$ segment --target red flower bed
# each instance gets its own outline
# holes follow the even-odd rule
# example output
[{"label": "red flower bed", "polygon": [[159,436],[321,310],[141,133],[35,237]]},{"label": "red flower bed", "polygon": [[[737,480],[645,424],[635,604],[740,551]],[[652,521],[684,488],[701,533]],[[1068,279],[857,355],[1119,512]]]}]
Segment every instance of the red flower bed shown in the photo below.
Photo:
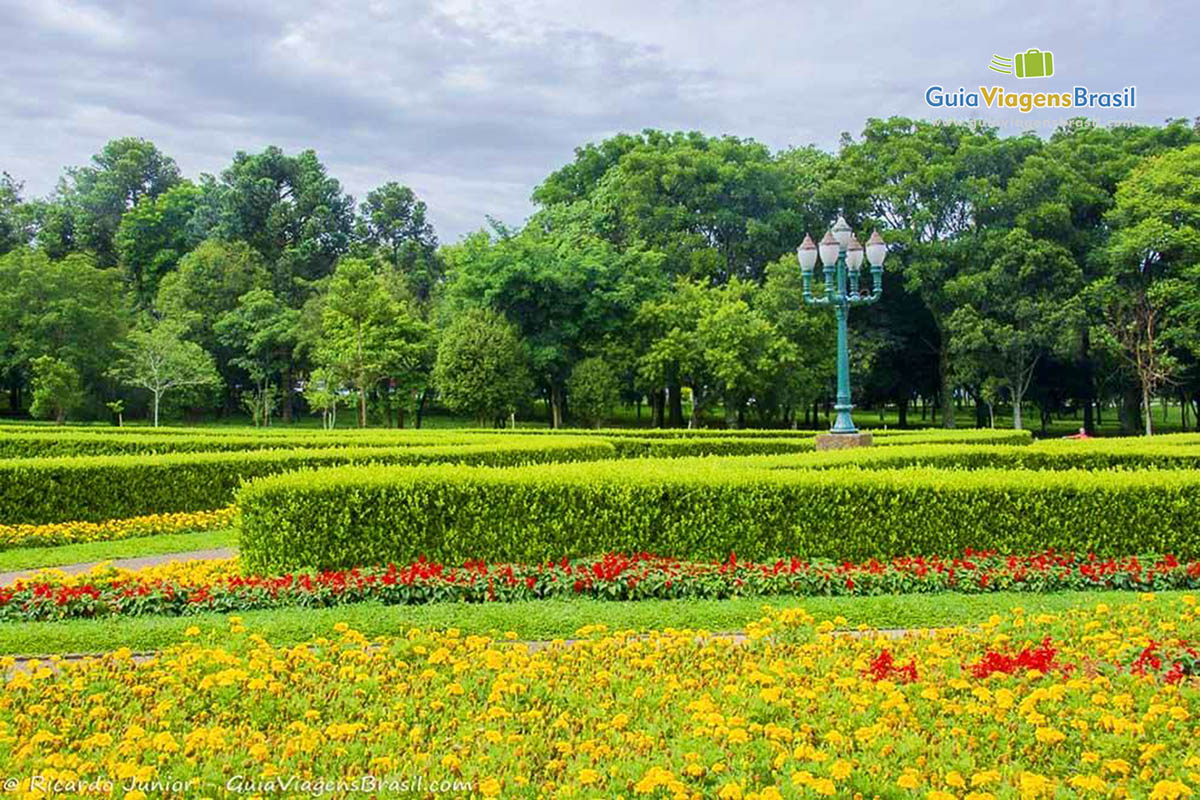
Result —
[{"label": "red flower bed", "polygon": [[410,564],[324,572],[304,572],[273,576],[224,575],[205,580],[164,579],[122,574],[95,578],[90,584],[27,582],[0,589],[0,620],[56,619],[110,615],[180,614],[300,606],[327,606],[366,601],[394,604],[416,604],[442,601],[495,602],[576,597],[618,600],[792,596],[857,596],[912,593],[1021,591],[1038,592],[1091,589],[1163,590],[1200,588],[1200,562],[1183,563],[1170,555],[1111,558],[1050,552],[1022,556],[970,551],[958,558],[912,557],[885,562],[839,563],[790,557],[764,563],[745,562],[732,555],[721,562],[694,562],[643,554],[619,554],[530,565],[469,561],[457,567],[419,560]]}]

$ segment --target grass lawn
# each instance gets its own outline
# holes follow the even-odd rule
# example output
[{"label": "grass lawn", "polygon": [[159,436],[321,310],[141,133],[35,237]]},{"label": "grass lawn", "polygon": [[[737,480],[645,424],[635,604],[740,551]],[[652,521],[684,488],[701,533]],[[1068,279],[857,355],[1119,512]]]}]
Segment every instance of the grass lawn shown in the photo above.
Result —
[{"label": "grass lawn", "polygon": [[70,564],[157,555],[168,553],[236,546],[237,542],[236,532],[231,528],[202,532],[163,534],[118,540],[71,544],[49,547],[29,547],[0,551],[0,572],[54,567]]},{"label": "grass lawn", "polygon": [[[859,598],[762,598],[727,600],[610,602],[589,600],[554,600],[476,605],[447,603],[418,606],[386,606],[366,602],[334,608],[265,610],[240,613],[249,632],[259,633],[277,647],[332,633],[333,625],[344,621],[367,636],[397,634],[411,627],[443,629],[457,628],[466,634],[516,632],[520,638],[533,640],[569,637],[583,625],[603,623],[614,629],[703,628],[714,632],[739,630],[763,614],[763,607],[802,606],[819,619],[845,618],[844,627],[867,626],[882,628],[926,627],[976,623],[1019,606],[1031,613],[1054,612],[1105,602],[1114,605],[1137,599],[1137,592],[1072,592],[1055,594],[1026,593],[899,595]],[[185,617],[142,617],[52,622],[0,623],[0,655],[100,652],[124,646],[137,650],[155,650],[185,640],[185,629],[194,625],[219,640],[228,625],[228,615],[212,613]],[[1164,597],[1184,593],[1161,593]]]}]

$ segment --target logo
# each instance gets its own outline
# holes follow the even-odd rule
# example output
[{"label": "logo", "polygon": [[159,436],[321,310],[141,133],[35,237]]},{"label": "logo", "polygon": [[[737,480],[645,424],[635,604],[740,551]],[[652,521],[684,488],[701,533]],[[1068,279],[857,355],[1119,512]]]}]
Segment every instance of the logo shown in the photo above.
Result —
[{"label": "logo", "polygon": [[988,67],[993,71],[1004,74],[1010,74],[1022,79],[1051,77],[1054,73],[1054,63],[1053,54],[1049,51],[1042,51],[1036,48],[1032,48],[1023,53],[1017,53],[1011,58],[997,55],[993,55]]},{"label": "logo", "polygon": [[[1049,109],[1115,109],[1136,107],[1136,87],[1132,85],[1106,91],[1095,91],[1083,85],[1064,86],[1041,91],[1010,91],[1000,85],[981,86],[973,90],[961,86],[956,90],[933,84],[925,92],[926,105],[932,108],[984,108],[996,110],[1013,110],[1023,114]],[[1053,52],[1032,48],[1011,57],[993,55],[988,65],[991,71],[1012,76],[1018,79],[1049,78],[1056,74]]]}]

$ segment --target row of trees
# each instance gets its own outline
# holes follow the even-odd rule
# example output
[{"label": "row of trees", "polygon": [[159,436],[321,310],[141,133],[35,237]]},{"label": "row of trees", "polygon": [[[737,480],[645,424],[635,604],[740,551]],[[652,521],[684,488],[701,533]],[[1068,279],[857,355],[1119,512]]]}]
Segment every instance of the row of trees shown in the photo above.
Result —
[{"label": "row of trees", "polygon": [[948,427],[961,403],[974,404],[978,424],[987,424],[999,402],[1012,406],[1017,427],[1032,404],[1045,420],[1065,408],[1081,410],[1088,428],[1114,407],[1126,426],[1150,428],[1152,399],[1170,394],[1200,412],[1200,129],[1187,123],[1105,128],[1078,122],[1044,140],[1032,135],[1002,138],[994,128],[893,119],[869,121],[858,138],[845,137],[836,155],[808,147],[775,152],[752,140],[654,131],[621,135],[583,148],[534,190],[535,212],[519,230],[498,224],[440,247],[421,201],[404,185],[386,183],[357,205],[311,152],[239,154],[221,175],[184,180],[172,160],[141,139],[111,141],[88,167],[68,170],[52,197],[30,201],[7,175],[0,187],[0,368],[12,410],[60,417],[76,408],[93,417],[126,404],[156,417],[162,399],[194,412],[248,410],[259,425],[309,408],[333,425],[339,405],[352,405],[357,423],[418,421],[432,401],[495,425],[543,399],[551,425],[600,422],[617,401],[648,407],[654,425],[699,425],[723,415],[725,424],[811,425],[832,394],[832,316],[802,304],[794,249],[806,231],[820,236],[839,211],[863,234],[878,227],[891,244],[882,303],[852,316],[852,352],[857,404],[894,404],[904,425],[913,403],[936,407]]}]

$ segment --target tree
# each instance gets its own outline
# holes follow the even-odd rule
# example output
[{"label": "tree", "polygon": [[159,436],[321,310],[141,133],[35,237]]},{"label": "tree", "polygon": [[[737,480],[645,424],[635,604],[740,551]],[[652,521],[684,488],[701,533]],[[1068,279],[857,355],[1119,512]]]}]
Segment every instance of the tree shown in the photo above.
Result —
[{"label": "tree", "polygon": [[886,235],[890,246],[889,269],[899,270],[908,290],[918,295],[931,314],[939,334],[938,350],[943,426],[954,427],[951,349],[947,322],[956,305],[945,291],[957,274],[970,269],[981,252],[973,238],[992,224],[991,211],[1011,176],[1027,154],[1041,146],[1035,135],[1000,140],[995,129],[976,124],[942,124],[895,117],[885,120],[869,120],[858,143],[844,136],[837,178],[826,191],[840,195],[852,224],[859,215],[882,223],[892,232]]},{"label": "tree", "polygon": [[418,302],[427,302],[434,288],[441,282],[444,273],[443,266],[437,255],[437,239],[432,226],[427,219],[427,207],[410,188],[394,182],[390,182],[370,192],[359,208],[359,221],[356,227],[356,239],[370,249],[379,251],[391,268],[403,276]]},{"label": "tree", "polygon": [[192,183],[185,181],[157,196],[145,196],[123,215],[115,236],[114,244],[120,265],[139,308],[144,309],[152,305],[163,277],[175,269],[181,259],[204,239],[207,231],[194,223],[201,200],[201,190]]},{"label": "tree", "polygon": [[55,420],[56,424],[62,425],[68,412],[78,406],[82,401],[83,395],[78,372],[66,362],[52,356],[42,356],[32,361],[32,379],[31,384],[33,399],[30,411],[33,416]]},{"label": "tree", "polygon": [[983,267],[956,277],[945,290],[958,306],[945,322],[954,356],[974,363],[981,378],[998,377],[1011,393],[1014,411],[1013,428],[1022,428],[1022,404],[1041,358],[1053,352],[1070,352],[1076,344],[1084,315],[1078,295],[1083,283],[1082,273],[1068,250],[1054,243],[1035,239],[1021,228],[980,243],[988,252]]},{"label": "tree", "polygon": [[49,355],[68,363],[79,372],[83,384],[95,395],[101,394],[103,373],[111,362],[114,343],[124,335],[128,322],[119,273],[114,269],[99,269],[89,255],[74,254],[53,261],[45,251],[22,248],[0,257],[0,373],[9,387],[13,410],[20,410],[21,392],[29,377],[32,361],[40,356]]},{"label": "tree", "polygon": [[565,410],[564,389],[571,367],[587,353],[597,352],[607,339],[623,336],[640,302],[660,288],[661,256],[639,248],[619,249],[597,237],[566,223],[549,227],[530,225],[518,234],[497,224],[491,233],[480,231],[443,250],[450,276],[445,307],[452,313],[474,307],[485,307],[497,311],[516,324],[529,349],[531,367],[548,401],[552,427],[561,427]]},{"label": "tree", "polygon": [[164,154],[152,143],[143,139],[127,137],[110,141],[92,159],[92,165],[69,170],[65,181],[60,186],[59,195],[74,211],[76,236],[81,247],[94,252],[99,263],[106,267],[116,266],[118,260],[114,240],[123,215],[145,197],[156,198],[180,182],[180,173],[174,160]]},{"label": "tree", "polygon": [[[161,280],[154,307],[162,317],[179,322],[187,337],[213,355],[224,385],[230,388],[244,382],[245,374],[234,360],[243,355],[217,333],[216,324],[224,315],[235,310],[241,297],[255,289],[266,287],[270,282],[269,274],[259,254],[245,242],[229,242],[209,238],[180,260],[177,268]],[[227,397],[226,408],[236,401],[231,397]]]},{"label": "tree", "polygon": [[271,274],[270,288],[278,298],[292,308],[299,308],[315,288],[314,282],[332,273],[339,257],[345,253],[350,243],[353,223],[353,200],[342,191],[340,183],[329,175],[314,151],[309,149],[291,157],[276,147],[269,147],[259,154],[236,153],[232,165],[221,174],[221,233],[228,239],[245,241],[259,253]]},{"label": "tree", "polygon": [[186,387],[212,385],[220,380],[211,356],[199,345],[183,338],[184,331],[181,324],[172,320],[163,320],[143,328],[132,330],[119,346],[120,355],[110,374],[123,384],[149,391],[152,397],[152,418],[154,427],[158,427],[161,400],[166,393]]},{"label": "tree", "polygon": [[278,388],[278,377],[287,364],[292,350],[299,311],[283,306],[269,290],[260,288],[249,291],[240,297],[236,307],[222,315],[213,327],[218,339],[235,353],[230,363],[246,371],[255,386],[249,397],[249,405],[255,425],[269,426],[271,413]]},{"label": "tree", "polygon": [[465,312],[452,322],[444,332],[438,347],[434,378],[442,403],[453,411],[470,414],[482,425],[500,425],[505,417],[515,413],[528,398],[533,389],[526,348],[516,328],[495,311],[476,307]]},{"label": "tree", "polygon": [[331,430],[336,426],[336,411],[341,398],[342,386],[333,371],[322,368],[312,370],[302,392],[310,407],[322,414],[322,422],[323,428]]},{"label": "tree", "polygon": [[579,362],[575,365],[568,380],[567,389],[572,412],[585,423],[599,428],[618,401],[620,388],[615,373],[602,357],[590,357]]},{"label": "tree", "polygon": [[722,282],[736,276],[761,281],[765,265],[793,247],[803,224],[797,187],[790,180],[806,172],[776,160],[763,144],[730,136],[709,137],[704,134],[647,130],[639,134],[621,134],[603,142],[577,149],[575,160],[549,176],[534,192],[534,200],[548,209],[576,206],[592,232],[620,248],[639,246],[662,253],[668,281],[680,276]]},{"label": "tree", "polygon": [[6,172],[0,172],[0,255],[27,245],[32,241],[34,234],[33,209],[22,200],[23,184],[15,180]]},{"label": "tree", "polygon": [[739,283],[735,282],[720,293],[718,300],[700,320],[697,330],[704,360],[716,388],[721,392],[727,425],[732,428],[741,426],[745,407],[750,397],[761,397],[774,380],[778,371],[795,368],[798,358],[795,348],[780,335],[772,323],[751,307],[743,295]]},{"label": "tree", "polygon": [[1185,321],[1189,298],[1196,289],[1189,276],[1200,259],[1200,144],[1144,159],[1117,188],[1114,207],[1107,217],[1114,230],[1108,250],[1109,273],[1096,291],[1104,310],[1108,342],[1119,352],[1136,375],[1140,388],[1146,436],[1152,433],[1151,397],[1176,369],[1176,356],[1166,350],[1172,339],[1171,327]]},{"label": "tree", "polygon": [[383,281],[365,260],[349,258],[341,260],[329,284],[322,308],[322,336],[318,346],[317,359],[320,364],[341,377],[359,393],[359,426],[366,427],[367,395],[382,378],[395,377],[405,384],[413,383],[423,364],[429,335],[428,327],[389,293]]}]

